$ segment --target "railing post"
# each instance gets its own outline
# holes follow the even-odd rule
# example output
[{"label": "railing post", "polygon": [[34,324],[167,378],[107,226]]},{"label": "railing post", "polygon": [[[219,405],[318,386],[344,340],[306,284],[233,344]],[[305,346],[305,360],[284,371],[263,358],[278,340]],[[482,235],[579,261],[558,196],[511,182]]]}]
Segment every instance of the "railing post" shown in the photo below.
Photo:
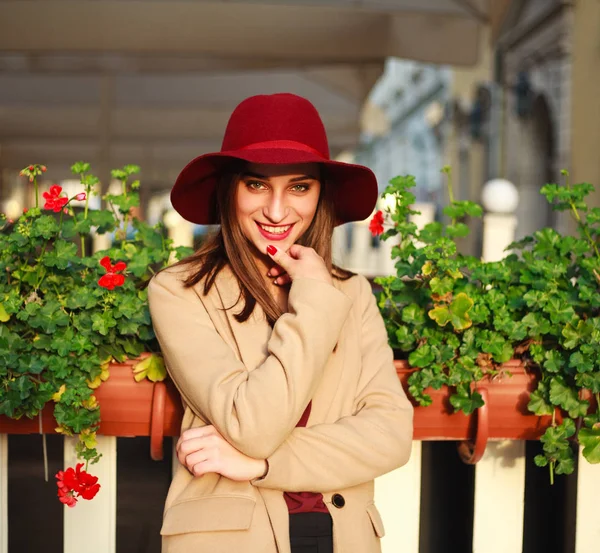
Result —
[{"label": "railing post", "polygon": [[[518,552],[522,550],[523,538],[524,497],[525,483],[525,441],[505,440],[488,443],[484,456],[476,465],[474,508],[473,553],[493,553]],[[498,513],[502,513],[502,524],[498,524]]]},{"label": "railing post", "polygon": [[382,517],[386,535],[381,540],[382,553],[419,553],[421,474],[421,462],[422,442],[413,440],[411,455],[408,463],[404,466],[380,477],[375,480],[375,502]]},{"label": "railing post", "polygon": [[8,553],[8,435],[4,434],[0,434],[0,553]]},{"label": "railing post", "polygon": [[[506,551],[517,552],[522,550],[525,483],[525,441],[504,440],[488,444],[483,458],[476,464],[474,510],[473,553],[502,553]],[[513,213],[518,203],[518,194],[513,184],[501,179],[495,179],[485,184],[483,191],[483,203],[488,212],[484,217],[483,246],[482,256],[484,261],[498,261],[507,255],[506,248],[514,239],[516,226],[516,218]],[[503,512],[503,523],[498,525],[497,512]]]},{"label": "railing post", "polygon": [[587,553],[593,551],[597,551],[600,543],[600,511],[598,508],[598,496],[600,488],[600,465],[590,463],[583,457],[580,447],[578,467],[577,498],[576,533],[575,553]]},{"label": "railing post", "polygon": [[[91,501],[80,499],[74,508],[64,507],[64,553],[80,553],[84,550],[88,553],[116,553],[117,452],[116,447],[117,438],[110,436],[97,436],[97,450],[102,456],[99,462],[88,467],[88,472],[99,478],[101,489]],[[77,438],[65,437],[64,442],[64,461],[65,467],[74,467],[78,461],[76,457],[75,446]]]}]

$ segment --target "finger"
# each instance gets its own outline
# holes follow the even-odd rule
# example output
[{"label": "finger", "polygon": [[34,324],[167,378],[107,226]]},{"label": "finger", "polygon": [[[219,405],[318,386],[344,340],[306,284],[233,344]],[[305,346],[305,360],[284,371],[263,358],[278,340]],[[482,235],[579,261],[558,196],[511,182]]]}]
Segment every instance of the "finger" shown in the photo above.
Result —
[{"label": "finger", "polygon": [[294,244],[289,248],[288,253],[291,258],[296,259],[301,259],[311,255],[316,254],[315,250],[312,248],[304,246],[298,244]]},{"label": "finger", "polygon": [[188,429],[183,432],[180,437],[180,441],[200,437],[216,434],[217,432],[213,425],[207,425],[200,427],[196,427]]},{"label": "finger", "polygon": [[290,283],[291,279],[288,274],[284,274],[275,279],[273,282],[279,286],[282,286]]},{"label": "finger", "polygon": [[281,275],[285,273],[285,270],[281,267],[278,265],[274,265],[276,266],[271,267],[268,272],[268,276],[272,277],[276,277]]},{"label": "finger", "polygon": [[212,467],[213,463],[209,460],[205,460],[194,465],[189,471],[195,476],[201,476],[208,473],[216,472],[213,466]]},{"label": "finger", "polygon": [[200,463],[205,462],[211,458],[211,456],[208,452],[204,451],[195,452],[187,456],[185,460],[185,464],[191,472],[193,470],[194,466]]},{"label": "finger", "polygon": [[209,435],[185,440],[180,444],[179,451],[184,455],[188,455],[193,452],[205,449],[211,447],[216,447],[219,445],[221,438],[217,436],[213,435]]},{"label": "finger", "polygon": [[291,267],[293,263],[293,259],[284,250],[280,249],[273,245],[268,245],[266,249],[267,254],[281,267],[287,272],[289,273]]}]

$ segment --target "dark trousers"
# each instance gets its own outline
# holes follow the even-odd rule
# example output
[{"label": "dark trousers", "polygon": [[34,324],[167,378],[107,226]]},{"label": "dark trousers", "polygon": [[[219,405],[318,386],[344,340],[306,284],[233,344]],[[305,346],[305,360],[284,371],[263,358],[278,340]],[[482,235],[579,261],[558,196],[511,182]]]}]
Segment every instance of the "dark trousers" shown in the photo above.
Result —
[{"label": "dark trousers", "polygon": [[298,513],[290,515],[290,540],[292,553],[333,553],[332,519],[328,513]]}]

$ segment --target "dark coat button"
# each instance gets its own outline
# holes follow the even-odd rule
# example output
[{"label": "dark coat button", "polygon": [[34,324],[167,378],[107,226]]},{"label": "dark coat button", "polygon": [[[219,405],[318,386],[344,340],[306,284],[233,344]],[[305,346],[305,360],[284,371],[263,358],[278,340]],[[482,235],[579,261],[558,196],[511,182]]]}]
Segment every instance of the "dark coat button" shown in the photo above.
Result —
[{"label": "dark coat button", "polygon": [[332,504],[337,508],[343,508],[345,505],[345,498],[340,494],[337,493],[332,496]]}]

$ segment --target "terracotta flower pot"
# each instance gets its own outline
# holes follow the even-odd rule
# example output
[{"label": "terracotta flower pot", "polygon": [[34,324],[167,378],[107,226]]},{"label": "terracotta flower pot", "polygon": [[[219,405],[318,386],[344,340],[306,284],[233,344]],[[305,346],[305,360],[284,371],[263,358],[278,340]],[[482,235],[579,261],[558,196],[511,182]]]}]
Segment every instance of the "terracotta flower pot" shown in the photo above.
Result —
[{"label": "terracotta flower pot", "polygon": [[[137,360],[129,360],[124,363],[110,363],[110,377],[94,392],[100,405],[101,421],[98,434],[123,437],[142,436],[151,436],[151,457],[157,461],[163,457],[163,436],[178,436],[183,411],[178,391],[170,380],[154,383],[146,379],[136,383],[132,369]],[[42,421],[41,430],[39,418],[31,419],[24,418],[16,420],[0,415],[0,433],[16,434],[45,433],[53,433],[57,425],[53,415],[53,405],[48,405],[42,412]]]},{"label": "terracotta flower pot", "polygon": [[[537,440],[551,424],[552,416],[539,417],[527,410],[530,394],[536,388],[536,376],[527,372],[520,361],[513,360],[501,365],[509,374],[499,378],[483,380],[476,384],[476,388],[484,398],[485,405],[469,416],[461,412],[455,412],[449,401],[450,390],[445,386],[439,390],[427,389],[426,391],[432,398],[432,405],[425,407],[418,406],[415,402],[414,437],[418,440],[469,440],[459,449],[465,462],[477,462],[483,454],[488,439],[504,439]],[[410,368],[405,360],[395,360],[396,370],[404,388],[408,392],[408,377],[416,370]]]}]

